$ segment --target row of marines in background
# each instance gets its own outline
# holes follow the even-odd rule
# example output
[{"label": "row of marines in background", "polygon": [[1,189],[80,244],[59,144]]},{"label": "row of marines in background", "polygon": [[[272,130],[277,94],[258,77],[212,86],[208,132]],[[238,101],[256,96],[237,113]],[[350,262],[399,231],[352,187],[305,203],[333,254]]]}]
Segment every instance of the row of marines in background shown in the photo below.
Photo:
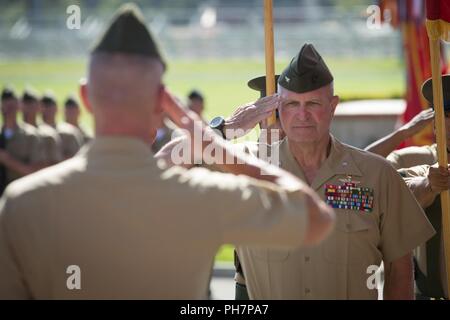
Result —
[{"label": "row of marines in background", "polygon": [[[20,98],[13,88],[5,87],[1,93],[2,111],[2,129],[0,139],[0,194],[2,194],[7,185],[12,181],[20,177],[55,164],[72,157],[78,152],[81,147],[91,139],[90,134],[80,126],[79,120],[80,116],[80,107],[78,101],[73,97],[68,97],[64,104],[64,122],[57,123],[57,113],[58,109],[56,99],[52,92],[47,92],[41,98],[33,89],[26,89]],[[22,121],[18,120],[19,111],[22,115]]]},{"label": "row of marines in background", "polygon": [[[80,106],[78,100],[72,96],[67,97],[64,103],[64,122],[57,123],[57,102],[52,92],[47,92],[40,98],[34,89],[26,89],[21,98],[11,87],[4,87],[1,96],[2,123],[3,123],[0,141],[0,196],[11,181],[48,166],[53,165],[74,156],[84,144],[88,143],[92,138],[91,133],[80,125]],[[175,126],[170,120],[166,119],[163,127],[158,132],[152,150],[156,151],[170,140],[170,136]],[[204,109],[204,96],[199,90],[192,90],[188,95],[188,108],[200,115]],[[17,120],[18,112],[22,112],[22,122]],[[40,115],[42,121],[37,121]]]}]

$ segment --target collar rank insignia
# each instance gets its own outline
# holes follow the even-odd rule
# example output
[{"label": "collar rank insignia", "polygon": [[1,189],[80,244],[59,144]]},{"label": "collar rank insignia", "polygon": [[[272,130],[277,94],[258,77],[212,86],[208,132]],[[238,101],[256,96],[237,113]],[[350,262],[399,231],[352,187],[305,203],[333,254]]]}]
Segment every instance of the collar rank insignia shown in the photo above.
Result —
[{"label": "collar rank insignia", "polygon": [[340,179],[344,183],[340,185],[326,184],[325,187],[325,199],[327,204],[336,209],[343,209],[367,212],[368,213],[372,212],[373,208],[373,199],[374,201],[373,189],[364,187],[357,187],[358,182],[352,180],[350,176],[345,179]]}]

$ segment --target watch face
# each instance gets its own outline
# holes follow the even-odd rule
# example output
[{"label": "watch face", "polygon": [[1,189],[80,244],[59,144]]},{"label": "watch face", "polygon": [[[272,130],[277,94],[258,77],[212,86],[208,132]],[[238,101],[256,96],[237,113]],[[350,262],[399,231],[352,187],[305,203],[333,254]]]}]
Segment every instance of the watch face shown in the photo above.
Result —
[{"label": "watch face", "polygon": [[215,117],[215,118],[211,120],[210,125],[211,128],[216,128],[220,127],[223,123],[224,122],[224,118],[223,118],[219,116],[220,117]]}]

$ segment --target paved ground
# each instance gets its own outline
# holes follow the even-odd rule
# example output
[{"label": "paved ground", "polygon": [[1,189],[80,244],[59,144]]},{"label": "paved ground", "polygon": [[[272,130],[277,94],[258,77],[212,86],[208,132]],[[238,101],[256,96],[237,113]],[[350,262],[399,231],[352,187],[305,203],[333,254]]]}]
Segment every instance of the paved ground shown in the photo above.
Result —
[{"label": "paved ground", "polygon": [[234,278],[234,265],[230,263],[216,263],[213,270],[213,275],[210,286],[212,298],[214,300],[234,300],[235,296],[234,289],[235,285]]},{"label": "paved ground", "polygon": [[234,282],[233,278],[213,277],[210,285],[212,297],[213,300],[234,300],[235,297],[234,292]]}]

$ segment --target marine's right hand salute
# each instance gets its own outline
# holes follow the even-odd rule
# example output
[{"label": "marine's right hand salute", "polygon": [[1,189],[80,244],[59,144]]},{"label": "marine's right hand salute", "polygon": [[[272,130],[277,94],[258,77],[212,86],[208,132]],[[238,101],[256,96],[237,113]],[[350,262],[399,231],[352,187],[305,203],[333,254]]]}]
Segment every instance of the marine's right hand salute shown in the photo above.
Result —
[{"label": "marine's right hand salute", "polygon": [[275,94],[270,96],[264,97],[254,102],[239,106],[230,117],[226,118],[225,121],[223,130],[227,139],[235,139],[245,135],[259,123],[271,116],[274,111],[278,108],[281,100],[278,94]]},{"label": "marine's right hand salute", "polygon": [[[177,143],[189,143],[191,147],[191,153],[201,155],[203,159],[197,159],[208,163],[212,163],[222,171],[238,175],[245,175],[260,180],[266,181],[274,184],[286,191],[298,193],[305,198],[308,215],[309,226],[304,239],[304,244],[309,245],[317,243],[326,237],[332,229],[334,220],[334,211],[322,201],[311,188],[294,175],[276,166],[262,160],[252,157],[234,147],[214,132],[197,114],[182,107],[179,101],[165,89],[162,105],[165,111],[174,122],[181,128],[187,131],[187,135],[170,143],[159,152],[155,157],[163,160],[170,165],[174,163],[170,159],[171,152]],[[215,154],[211,156],[209,153],[203,151],[206,147],[220,154],[220,158]],[[200,142],[195,140],[195,135],[205,137]],[[201,149],[195,152],[195,148]]]}]

